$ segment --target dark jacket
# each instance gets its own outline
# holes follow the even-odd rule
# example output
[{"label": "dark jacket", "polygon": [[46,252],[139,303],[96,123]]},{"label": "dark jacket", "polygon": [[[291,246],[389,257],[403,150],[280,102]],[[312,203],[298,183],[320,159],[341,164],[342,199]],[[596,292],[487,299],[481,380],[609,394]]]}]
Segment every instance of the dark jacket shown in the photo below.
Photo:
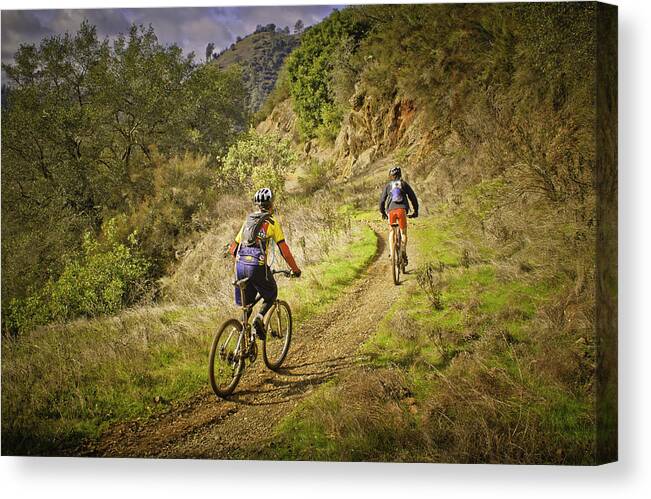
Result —
[{"label": "dark jacket", "polygon": [[403,200],[402,202],[396,202],[392,200],[391,191],[392,182],[387,183],[380,197],[379,208],[381,214],[384,215],[389,211],[395,209],[404,208],[408,214],[410,211],[409,201],[410,202],[414,213],[418,213],[419,206],[417,198],[412,188],[406,181],[402,180]]}]

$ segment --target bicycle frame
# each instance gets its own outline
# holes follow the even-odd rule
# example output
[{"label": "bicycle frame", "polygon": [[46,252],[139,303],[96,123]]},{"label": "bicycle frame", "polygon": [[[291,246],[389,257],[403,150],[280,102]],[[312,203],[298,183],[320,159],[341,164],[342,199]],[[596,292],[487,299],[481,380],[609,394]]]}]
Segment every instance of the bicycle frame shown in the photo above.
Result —
[{"label": "bicycle frame", "polygon": [[391,224],[392,233],[392,237],[391,246],[390,250],[395,251],[396,249],[400,250],[402,245],[402,230],[397,223]]},{"label": "bicycle frame", "polygon": [[[258,293],[255,299],[251,304],[246,303],[245,300],[244,288],[249,278],[244,278],[233,282],[233,285],[238,286],[240,291],[240,295],[242,303],[241,307],[242,313],[242,319],[241,321],[243,325],[248,324],[253,308],[259,303],[262,298]],[[277,307],[276,302],[274,302],[267,315],[272,315],[274,310]],[[274,274],[287,274],[287,271],[282,271],[270,270]]]},{"label": "bicycle frame", "polygon": [[239,288],[240,294],[240,298],[242,303],[241,308],[241,320],[242,328],[239,335],[238,342],[235,348],[235,352],[238,352],[238,355],[248,355],[250,342],[256,341],[250,336],[250,326],[249,321],[254,307],[262,299],[262,295],[257,295],[256,299],[250,304],[246,303],[246,299],[244,289],[249,278],[244,278],[232,283]]},{"label": "bicycle frame", "polygon": [[[251,335],[246,333],[250,333],[250,326],[249,321],[252,315],[253,308],[259,303],[262,298],[258,293],[255,299],[251,304],[246,303],[244,289],[250,277],[247,277],[242,279],[233,281],[233,285],[239,287],[242,305],[241,306],[241,320],[242,328],[240,337],[236,346],[236,351],[247,354],[249,350],[249,341],[253,342],[255,341]],[[272,317],[273,314],[277,306],[277,299],[265,316]],[[289,272],[282,270],[269,270],[274,274],[280,274],[289,275]],[[240,345],[243,340],[244,344]],[[239,349],[242,345],[243,349]]]}]

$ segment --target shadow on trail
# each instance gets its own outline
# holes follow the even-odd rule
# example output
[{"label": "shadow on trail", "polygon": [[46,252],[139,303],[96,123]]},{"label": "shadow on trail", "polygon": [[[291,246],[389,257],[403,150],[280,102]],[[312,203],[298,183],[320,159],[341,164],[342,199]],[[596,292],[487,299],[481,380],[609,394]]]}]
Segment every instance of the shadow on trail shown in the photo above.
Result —
[{"label": "shadow on trail", "polygon": [[416,273],[414,268],[412,268],[405,271],[406,272],[401,272],[400,276],[400,280],[398,286],[400,286],[416,278]]},{"label": "shadow on trail", "polygon": [[[342,356],[317,362],[310,362],[289,366],[278,371],[278,375],[273,373],[268,376],[260,379],[256,386],[246,388],[237,392],[229,398],[229,401],[248,406],[265,406],[282,404],[292,400],[301,399],[305,393],[331,379],[337,374],[349,369],[355,365],[356,356]],[[265,394],[271,396],[271,398],[260,397]],[[305,368],[311,368],[307,371],[301,370]]]},{"label": "shadow on trail", "polygon": [[377,237],[376,238],[377,243],[375,255],[373,257],[370,262],[370,264],[377,262],[384,253],[386,246],[386,241],[381,229],[378,228],[377,224],[369,224],[369,226],[375,233]]},{"label": "shadow on trail", "polygon": [[279,374],[287,376],[298,376],[305,375],[305,373],[299,373],[293,372],[303,367],[315,366],[320,365],[336,365],[344,363],[352,364],[352,360],[356,359],[357,357],[353,355],[348,355],[346,356],[342,356],[317,362],[304,362],[304,363],[286,366],[278,370]]}]

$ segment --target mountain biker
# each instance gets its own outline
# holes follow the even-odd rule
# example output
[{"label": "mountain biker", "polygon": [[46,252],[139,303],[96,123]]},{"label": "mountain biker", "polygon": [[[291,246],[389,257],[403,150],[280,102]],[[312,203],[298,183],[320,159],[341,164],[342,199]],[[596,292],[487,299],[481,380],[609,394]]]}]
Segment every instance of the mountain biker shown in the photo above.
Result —
[{"label": "mountain biker", "polygon": [[[244,288],[244,298],[246,303],[253,303],[258,292],[264,300],[261,307],[253,322],[253,328],[258,338],[264,339],[265,333],[263,318],[271,308],[277,297],[278,291],[277,285],[273,275],[267,263],[270,239],[274,241],[291,270],[294,277],[300,277],[301,273],[287,244],[282,230],[278,221],[274,217],[273,192],[268,188],[262,188],[255,193],[254,202],[258,207],[257,211],[248,215],[235,239],[231,244],[229,250],[236,261],[236,280],[250,277]],[[242,305],[242,298],[240,294],[240,289],[236,286],[235,293],[235,300],[237,305]]]},{"label": "mountain biker", "polygon": [[[398,223],[400,228],[401,233],[402,249],[405,267],[408,263],[406,251],[407,241],[407,215],[410,210],[410,202],[413,209],[413,213],[409,215],[409,219],[418,217],[418,200],[412,188],[406,181],[402,180],[402,175],[401,168],[396,165],[389,170],[389,181],[384,188],[380,197],[379,208],[383,219],[389,219],[389,224]],[[389,240],[391,245],[391,234],[389,232]],[[392,248],[390,248],[390,256]]]}]

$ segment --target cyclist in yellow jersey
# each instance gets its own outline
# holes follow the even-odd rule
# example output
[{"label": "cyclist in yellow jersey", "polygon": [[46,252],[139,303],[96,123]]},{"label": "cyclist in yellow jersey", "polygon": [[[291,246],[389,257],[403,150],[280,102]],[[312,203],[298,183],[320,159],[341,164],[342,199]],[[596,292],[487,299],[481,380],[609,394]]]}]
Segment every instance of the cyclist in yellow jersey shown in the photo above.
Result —
[{"label": "cyclist in yellow jersey", "polygon": [[[280,224],[273,215],[273,194],[269,188],[263,188],[256,192],[253,200],[258,207],[256,212],[249,214],[247,218],[230,247],[230,251],[236,260],[236,280],[249,277],[244,290],[244,297],[245,303],[253,303],[258,292],[262,297],[263,301],[261,309],[254,319],[253,326],[257,336],[263,340],[265,334],[263,320],[264,316],[271,308],[277,297],[278,290],[274,277],[267,264],[270,245],[268,240],[273,240],[292,271],[292,276],[299,277],[301,272],[287,244]],[[235,300],[238,306],[242,304],[242,298],[239,288],[235,288]]]}]

